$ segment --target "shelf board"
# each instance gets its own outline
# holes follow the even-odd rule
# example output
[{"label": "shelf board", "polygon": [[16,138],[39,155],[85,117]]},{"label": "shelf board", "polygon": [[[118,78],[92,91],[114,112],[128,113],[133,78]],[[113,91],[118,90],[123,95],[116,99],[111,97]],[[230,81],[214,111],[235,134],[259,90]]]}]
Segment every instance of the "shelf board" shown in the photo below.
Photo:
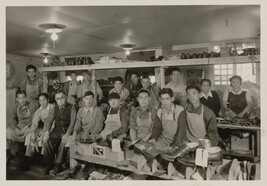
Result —
[{"label": "shelf board", "polygon": [[[114,69],[143,68],[152,67],[150,68],[159,67],[181,66],[200,65],[221,64],[226,64],[247,63],[251,63],[251,61],[250,56],[238,56],[234,57],[230,57],[210,58],[186,59],[168,60],[167,60],[152,62],[139,62],[141,61],[135,62],[116,63],[108,64],[100,64],[84,65],[62,66],[44,67],[40,67],[39,70],[40,72],[57,71],[62,71],[83,70],[89,70]],[[254,62],[256,63],[260,62],[260,55],[255,55],[254,58]]]}]

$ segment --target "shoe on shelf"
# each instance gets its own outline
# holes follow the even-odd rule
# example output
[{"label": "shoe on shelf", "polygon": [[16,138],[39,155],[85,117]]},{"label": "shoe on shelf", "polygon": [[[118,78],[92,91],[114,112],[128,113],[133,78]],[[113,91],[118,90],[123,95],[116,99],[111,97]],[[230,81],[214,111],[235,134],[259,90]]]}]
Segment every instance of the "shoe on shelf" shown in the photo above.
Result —
[{"label": "shoe on shelf", "polygon": [[63,171],[63,169],[61,165],[60,164],[56,164],[54,168],[49,172],[50,174],[50,175],[54,176],[59,173]]}]

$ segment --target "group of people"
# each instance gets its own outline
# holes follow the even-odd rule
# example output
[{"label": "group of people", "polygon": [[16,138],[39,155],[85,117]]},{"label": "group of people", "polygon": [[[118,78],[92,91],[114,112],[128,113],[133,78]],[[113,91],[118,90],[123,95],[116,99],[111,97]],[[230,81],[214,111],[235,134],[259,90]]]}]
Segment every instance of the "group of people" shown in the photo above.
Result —
[{"label": "group of people", "polygon": [[[179,68],[173,68],[170,76],[171,80],[161,91],[156,85],[152,85],[148,76],[143,76],[140,80],[138,74],[132,74],[133,81],[130,85],[128,89],[123,86],[123,78],[119,77],[114,78],[114,88],[110,90],[108,98],[109,108],[106,116],[95,102],[95,95],[100,101],[103,97],[103,92],[97,82],[91,81],[91,76],[90,72],[85,72],[83,81],[80,85],[77,80],[77,73],[71,72],[71,81],[67,82],[62,90],[58,90],[55,95],[56,104],[50,104],[48,94],[40,92],[42,84],[36,76],[36,69],[33,65],[29,65],[26,69],[28,76],[27,80],[23,81],[21,88],[16,94],[16,102],[7,130],[7,153],[9,156],[17,154],[19,150],[16,146],[16,142],[21,142],[25,144],[26,148],[25,156],[30,160],[34,157],[35,152],[40,150],[43,156],[47,166],[46,172],[52,174],[56,174],[68,166],[68,151],[71,143],[79,141],[84,142],[100,138],[104,140],[117,138],[122,140],[127,139],[133,141],[140,139],[147,142],[153,142],[157,149],[170,150],[185,143],[198,141],[200,139],[209,139],[212,146],[216,146],[219,141],[216,118],[220,116],[221,102],[217,93],[210,90],[211,82],[209,79],[203,79],[200,85],[184,85],[181,80],[181,73]],[[242,78],[236,75],[230,78],[231,85],[234,89],[225,91],[223,98],[223,106],[228,109],[233,117],[247,118],[251,103],[251,97],[248,91],[241,89]],[[39,104],[35,101],[38,98]],[[140,85],[136,85],[140,81]]]}]

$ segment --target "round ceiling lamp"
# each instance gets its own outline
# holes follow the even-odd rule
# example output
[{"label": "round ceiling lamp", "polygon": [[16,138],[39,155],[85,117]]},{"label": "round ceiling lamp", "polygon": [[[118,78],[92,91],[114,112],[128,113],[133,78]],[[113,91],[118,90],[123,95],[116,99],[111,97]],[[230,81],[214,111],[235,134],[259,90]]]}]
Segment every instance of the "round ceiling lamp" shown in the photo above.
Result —
[{"label": "round ceiling lamp", "polygon": [[130,55],[130,50],[131,50],[137,45],[131,44],[123,44],[119,46],[123,48],[124,51],[125,49],[125,53],[127,56]]},{"label": "round ceiling lamp", "polygon": [[58,39],[58,33],[62,32],[63,29],[67,27],[66,26],[61,24],[51,23],[44,23],[46,24],[42,24],[38,26],[46,30],[45,31],[45,32],[51,34],[51,40],[53,41],[53,45],[55,49],[55,43]]}]

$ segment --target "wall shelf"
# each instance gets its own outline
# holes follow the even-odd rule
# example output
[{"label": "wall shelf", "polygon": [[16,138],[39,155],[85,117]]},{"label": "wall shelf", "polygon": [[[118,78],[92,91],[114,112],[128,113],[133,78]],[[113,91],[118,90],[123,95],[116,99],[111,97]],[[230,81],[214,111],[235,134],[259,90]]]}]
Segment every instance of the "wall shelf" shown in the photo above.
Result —
[{"label": "wall shelf", "polygon": [[[139,62],[141,61],[135,62],[116,63],[108,64],[100,64],[84,65],[62,66],[44,67],[40,67],[39,70],[40,72],[59,71],[63,71],[84,70],[96,70],[113,69],[134,68],[143,68],[152,67],[150,68],[159,67],[181,66],[200,65],[204,65],[225,64],[229,64],[246,63],[250,63],[252,62],[251,57],[251,56],[238,56],[234,57],[229,57],[211,58],[189,59],[167,60],[152,62]],[[254,55],[256,56],[252,56],[254,58],[254,62],[256,63],[260,62],[260,55]]]}]

